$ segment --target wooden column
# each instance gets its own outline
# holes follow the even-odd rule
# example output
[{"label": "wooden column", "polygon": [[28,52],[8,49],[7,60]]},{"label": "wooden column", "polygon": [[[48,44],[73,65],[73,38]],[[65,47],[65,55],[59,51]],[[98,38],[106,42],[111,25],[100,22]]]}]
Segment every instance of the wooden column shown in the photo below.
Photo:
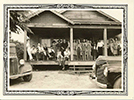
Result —
[{"label": "wooden column", "polygon": [[71,62],[73,59],[73,28],[70,28],[70,43],[71,55]]},{"label": "wooden column", "polygon": [[27,61],[27,53],[26,49],[27,39],[27,32],[28,31],[24,30],[24,61]]},{"label": "wooden column", "polygon": [[104,42],[104,56],[107,56],[107,29],[105,27],[104,30],[103,36]]}]

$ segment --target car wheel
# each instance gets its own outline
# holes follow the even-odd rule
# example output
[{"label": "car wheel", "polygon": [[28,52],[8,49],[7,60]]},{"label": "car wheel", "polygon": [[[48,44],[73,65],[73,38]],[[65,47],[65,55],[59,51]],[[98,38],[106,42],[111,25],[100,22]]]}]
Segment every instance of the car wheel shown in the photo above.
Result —
[{"label": "car wheel", "polygon": [[121,89],[122,87],[122,83],[121,78],[122,77],[118,78],[115,82],[113,86],[114,89]]},{"label": "car wheel", "polygon": [[29,82],[32,78],[32,74],[28,75],[27,75],[23,77],[24,81]]}]

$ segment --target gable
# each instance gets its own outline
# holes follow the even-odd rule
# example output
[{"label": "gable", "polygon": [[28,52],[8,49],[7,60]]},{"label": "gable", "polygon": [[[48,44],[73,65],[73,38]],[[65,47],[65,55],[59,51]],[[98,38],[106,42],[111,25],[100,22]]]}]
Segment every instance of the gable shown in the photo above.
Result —
[{"label": "gable", "polygon": [[57,15],[50,11],[44,11],[39,14],[35,16],[30,18],[29,21],[30,19],[30,23],[42,23],[46,25],[54,25],[63,24],[68,25],[68,22]]},{"label": "gable", "polygon": [[110,18],[106,16],[105,16],[97,11],[93,11],[92,9],[92,11],[86,10],[69,10],[64,12],[61,14],[69,19],[74,20],[72,21],[82,20],[86,20],[92,22],[106,22],[109,21],[107,22],[112,21],[114,22],[115,21]]}]

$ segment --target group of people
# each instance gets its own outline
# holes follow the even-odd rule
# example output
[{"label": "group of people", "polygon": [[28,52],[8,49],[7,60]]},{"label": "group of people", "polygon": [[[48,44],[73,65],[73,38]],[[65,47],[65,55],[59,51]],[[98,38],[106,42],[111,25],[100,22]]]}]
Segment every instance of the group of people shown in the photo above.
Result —
[{"label": "group of people", "polygon": [[[104,47],[104,42],[103,40],[93,41],[87,39],[83,39],[79,40],[81,39],[77,39],[73,41],[74,55],[74,59],[77,60],[84,60],[82,61],[89,60],[96,60],[96,59],[99,55],[103,55]],[[121,55],[121,44],[120,40],[116,37],[115,38],[111,38],[109,39],[107,44],[108,54],[110,56],[116,56]]]},{"label": "group of people", "polygon": [[66,39],[58,39],[60,40],[56,41],[53,40],[50,47],[47,47],[46,43],[41,43],[43,44],[38,43],[36,47],[34,44],[31,48],[30,46],[29,39],[27,42],[27,53],[29,58],[27,58],[31,61],[34,61],[45,60],[43,61],[48,60],[54,60],[59,62],[59,65],[63,67],[64,70],[65,66],[65,61],[68,61],[70,58],[70,47],[68,45],[68,41],[67,43]]},{"label": "group of people", "polygon": [[76,41],[75,39],[73,43],[74,51],[74,59],[77,60],[84,60],[82,61],[89,60],[87,61],[92,60],[96,60],[96,59],[98,56],[103,54],[102,51],[103,53],[103,49],[104,43],[103,42],[99,40],[98,42],[89,40],[87,39],[80,39],[82,40],[78,39]]},{"label": "group of people", "polygon": [[[41,43],[43,44],[38,43],[36,47],[34,44],[31,48],[30,45],[29,41],[27,41],[27,52],[29,56],[29,60],[37,60],[35,61],[42,60],[55,60],[59,62],[59,64],[60,66],[63,59],[65,60],[63,61],[70,60],[70,54],[71,56],[70,49],[70,42],[65,39],[58,39],[57,41],[53,40],[50,47],[47,47],[46,43]],[[82,61],[89,60],[96,60],[96,59],[99,55],[103,55],[104,44],[103,40],[93,41],[86,39],[74,39],[73,44],[74,53],[73,51],[74,60],[84,60]],[[108,55],[110,56],[114,56],[121,55],[121,42],[117,39],[119,38],[110,38],[108,41],[107,45],[108,49]]]},{"label": "group of people", "polygon": [[55,52],[53,48],[52,47],[48,48],[47,48],[46,44],[42,45],[39,43],[38,43],[37,47],[34,45],[31,47],[30,52],[32,56],[32,60],[38,60],[36,61],[41,60],[49,60],[47,59],[51,60],[55,59]]},{"label": "group of people", "polygon": [[[92,60],[93,58],[91,52],[92,54],[91,50],[92,52],[92,45],[90,40],[84,39],[83,40],[77,39],[78,40],[74,40],[73,44],[74,50],[74,59],[79,60],[84,60],[82,61],[88,60]],[[95,57],[95,52],[94,55]]]},{"label": "group of people", "polygon": [[116,56],[121,55],[122,47],[121,49],[122,45],[121,47],[121,41],[119,41],[117,37],[115,38],[111,38],[109,39],[108,48],[108,55],[111,56]]}]

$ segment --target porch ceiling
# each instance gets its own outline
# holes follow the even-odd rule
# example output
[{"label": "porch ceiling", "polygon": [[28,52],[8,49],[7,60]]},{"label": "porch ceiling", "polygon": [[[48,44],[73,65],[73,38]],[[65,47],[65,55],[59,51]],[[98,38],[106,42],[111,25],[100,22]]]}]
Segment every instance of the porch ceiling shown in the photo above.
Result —
[{"label": "porch ceiling", "polygon": [[[37,35],[42,38],[70,38],[70,28],[31,28],[31,30],[35,33],[33,34]],[[90,39],[94,38],[95,39],[103,39],[103,29],[82,29],[74,28],[73,30],[74,38],[78,39],[79,38],[83,38]],[[107,29],[108,37],[109,38],[115,37],[117,35],[121,33],[121,30],[119,29]]]},{"label": "porch ceiling", "polygon": [[59,28],[31,28],[31,30],[35,33],[33,34],[37,35],[42,38],[70,38],[70,29],[68,28],[61,28],[63,29]]}]

